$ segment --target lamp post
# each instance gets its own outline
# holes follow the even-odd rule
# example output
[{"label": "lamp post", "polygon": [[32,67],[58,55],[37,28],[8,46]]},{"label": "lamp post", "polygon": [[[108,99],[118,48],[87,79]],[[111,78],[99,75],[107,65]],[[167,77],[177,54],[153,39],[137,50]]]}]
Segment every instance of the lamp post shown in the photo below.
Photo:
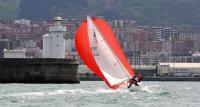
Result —
[{"label": "lamp post", "polygon": [[192,63],[193,63],[192,52],[193,51],[189,51],[189,55],[190,57],[189,60],[190,58]]},{"label": "lamp post", "polygon": [[141,60],[141,54],[145,53],[143,51],[139,51],[139,72],[140,74],[140,70]]},{"label": "lamp post", "polygon": [[139,68],[138,72],[140,73],[140,38],[139,41]]},{"label": "lamp post", "polygon": [[139,70],[138,70],[140,74],[140,49],[139,51]]}]

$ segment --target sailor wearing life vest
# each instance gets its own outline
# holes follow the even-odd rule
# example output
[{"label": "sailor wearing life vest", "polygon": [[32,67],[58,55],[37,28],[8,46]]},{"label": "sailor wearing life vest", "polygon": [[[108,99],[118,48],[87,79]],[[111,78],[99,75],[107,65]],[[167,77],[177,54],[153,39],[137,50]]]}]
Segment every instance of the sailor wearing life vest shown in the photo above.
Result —
[{"label": "sailor wearing life vest", "polygon": [[133,83],[135,86],[139,86],[138,83],[139,82],[141,82],[143,78],[143,76],[141,75],[137,75],[139,76],[136,76],[132,78],[128,81],[129,85],[128,88],[130,88]]}]

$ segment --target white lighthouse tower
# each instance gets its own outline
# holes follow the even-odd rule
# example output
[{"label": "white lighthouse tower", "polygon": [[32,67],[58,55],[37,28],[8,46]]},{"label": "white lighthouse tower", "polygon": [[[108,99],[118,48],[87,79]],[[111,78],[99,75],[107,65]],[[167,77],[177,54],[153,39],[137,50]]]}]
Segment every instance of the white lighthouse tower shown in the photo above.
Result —
[{"label": "white lighthouse tower", "polygon": [[43,57],[46,58],[64,58],[65,56],[65,41],[64,37],[66,33],[66,27],[62,26],[62,18],[58,16],[57,16],[53,18],[54,24],[54,25],[49,27],[49,32],[51,33],[44,35],[43,36]]}]

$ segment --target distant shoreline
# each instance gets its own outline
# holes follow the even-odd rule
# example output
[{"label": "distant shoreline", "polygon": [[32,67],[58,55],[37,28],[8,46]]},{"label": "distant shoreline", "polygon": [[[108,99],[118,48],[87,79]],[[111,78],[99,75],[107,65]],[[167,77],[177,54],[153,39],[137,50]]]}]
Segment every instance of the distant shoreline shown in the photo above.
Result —
[{"label": "distant shoreline", "polygon": [[[200,81],[200,77],[145,77],[144,76],[143,81]],[[80,81],[102,81],[102,79],[97,76],[85,76],[81,75],[80,77]]]}]

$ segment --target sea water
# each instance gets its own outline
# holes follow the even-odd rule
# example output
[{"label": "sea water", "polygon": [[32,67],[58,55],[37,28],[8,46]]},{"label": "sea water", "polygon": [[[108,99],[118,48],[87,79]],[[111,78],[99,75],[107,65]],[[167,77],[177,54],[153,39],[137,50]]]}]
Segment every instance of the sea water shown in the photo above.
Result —
[{"label": "sea water", "polygon": [[123,89],[117,90],[110,90],[103,81],[83,81],[79,84],[0,84],[0,107],[200,107],[200,82],[143,82],[141,89],[133,90],[127,90]]}]

